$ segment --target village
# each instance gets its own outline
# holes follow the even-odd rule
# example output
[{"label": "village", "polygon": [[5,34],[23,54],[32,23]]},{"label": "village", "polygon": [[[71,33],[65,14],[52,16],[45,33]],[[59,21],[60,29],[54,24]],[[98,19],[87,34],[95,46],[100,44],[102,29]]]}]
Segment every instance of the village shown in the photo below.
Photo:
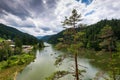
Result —
[{"label": "village", "polygon": [[[7,43],[9,47],[13,50],[15,49],[15,42],[13,40],[9,39],[8,40],[4,40],[0,42],[0,49],[2,47],[2,43]],[[22,45],[22,52],[28,53],[29,52],[33,49],[33,46],[31,45]]]}]

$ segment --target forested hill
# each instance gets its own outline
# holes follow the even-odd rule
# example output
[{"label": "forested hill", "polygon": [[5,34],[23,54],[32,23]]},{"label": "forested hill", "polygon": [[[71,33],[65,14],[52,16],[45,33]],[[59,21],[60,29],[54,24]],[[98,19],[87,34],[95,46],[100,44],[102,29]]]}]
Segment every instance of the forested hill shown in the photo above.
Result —
[{"label": "forested hill", "polygon": [[22,40],[20,41],[24,44],[36,44],[38,41],[39,40],[35,37],[26,33],[24,33],[14,28],[7,26],[3,24],[0,24],[0,37],[6,39],[10,39],[14,40],[15,38],[19,38],[17,39]]},{"label": "forested hill", "polygon": [[63,31],[62,31],[58,33],[50,36],[47,38],[45,37],[42,38],[43,41],[44,39],[45,38],[45,41],[52,44],[56,44],[60,41],[57,39],[63,37]]},{"label": "forested hill", "polygon": [[45,36],[44,36],[40,38],[39,37],[37,38],[45,42],[48,42],[49,38],[51,38],[52,35],[47,35]]},{"label": "forested hill", "polygon": [[87,25],[86,33],[88,37],[89,35],[89,38],[93,39],[93,35],[95,38],[95,35],[99,33],[101,29],[107,25],[111,26],[114,33],[114,37],[115,35],[119,41],[120,39],[120,20],[114,19],[110,20],[103,20],[95,24],[88,26]]},{"label": "forested hill", "polygon": [[[101,29],[107,25],[111,26],[115,36],[116,36],[117,40],[120,40],[120,20],[113,19],[111,20],[102,20],[98,22],[97,23],[86,27],[85,31],[86,35],[86,37],[87,41],[92,42],[94,38],[95,40],[96,38],[99,33]],[[65,31],[61,31],[61,32],[52,36],[47,40],[48,42],[54,44],[56,44],[60,41],[58,39],[63,37],[64,36],[63,33]],[[79,31],[82,29],[78,28],[76,29]]]}]

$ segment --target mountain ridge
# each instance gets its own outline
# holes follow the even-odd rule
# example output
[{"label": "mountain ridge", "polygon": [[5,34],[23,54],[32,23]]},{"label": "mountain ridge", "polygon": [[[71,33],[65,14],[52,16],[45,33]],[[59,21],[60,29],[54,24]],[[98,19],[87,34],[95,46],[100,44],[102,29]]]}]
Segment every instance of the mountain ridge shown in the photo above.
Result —
[{"label": "mountain ridge", "polygon": [[0,23],[0,36],[1,38],[14,40],[16,37],[20,39],[23,44],[36,44],[38,41],[38,39],[32,35],[31,35],[27,33],[25,33],[15,28],[8,26],[4,24]]}]

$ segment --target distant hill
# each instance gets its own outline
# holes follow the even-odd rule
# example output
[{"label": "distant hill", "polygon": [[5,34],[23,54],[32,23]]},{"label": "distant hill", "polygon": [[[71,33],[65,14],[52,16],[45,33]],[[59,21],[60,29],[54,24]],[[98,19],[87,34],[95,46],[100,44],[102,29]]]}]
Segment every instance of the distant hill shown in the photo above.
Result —
[{"label": "distant hill", "polygon": [[62,38],[63,36],[63,34],[64,30],[56,34],[49,36],[49,38],[47,38],[47,42],[53,44],[57,44],[59,42],[58,38]]},{"label": "distant hill", "polygon": [[36,36],[36,38],[40,40],[43,36]]},{"label": "distant hill", "polygon": [[26,33],[24,33],[14,28],[7,26],[3,24],[0,24],[0,37],[6,39],[10,39],[14,40],[16,37],[20,39],[21,40],[23,44],[36,44],[38,41],[39,40],[35,37]]},{"label": "distant hill", "polygon": [[[113,30],[115,35],[117,38],[117,40],[120,40],[120,20],[113,19],[111,20],[102,20],[96,23],[97,24],[90,25],[86,27],[86,36],[87,40],[93,41],[92,40],[94,39],[95,35],[97,35],[103,27],[107,25],[111,26]],[[53,35],[47,40],[48,42],[49,43],[56,44],[60,41],[58,39],[63,37],[64,36],[63,33],[65,31],[62,31],[57,34]],[[78,28],[77,27],[77,31],[80,31],[82,29]]]},{"label": "distant hill", "polygon": [[49,38],[53,35],[47,35],[42,37],[39,39],[45,42],[48,42]]}]

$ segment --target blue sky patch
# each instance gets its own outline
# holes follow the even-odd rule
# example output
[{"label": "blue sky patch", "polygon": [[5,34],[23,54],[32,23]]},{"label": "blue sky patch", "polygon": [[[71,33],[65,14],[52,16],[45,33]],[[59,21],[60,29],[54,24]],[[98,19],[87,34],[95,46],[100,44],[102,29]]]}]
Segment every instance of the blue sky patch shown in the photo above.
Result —
[{"label": "blue sky patch", "polygon": [[[82,3],[86,3],[84,4],[88,5],[94,0],[81,0]],[[75,0],[79,2],[80,0]]]},{"label": "blue sky patch", "polygon": [[84,15],[87,16],[92,14],[96,11],[93,10],[89,12]]},{"label": "blue sky patch", "polygon": [[86,3],[84,4],[88,5],[94,0],[82,0],[82,3]]}]

